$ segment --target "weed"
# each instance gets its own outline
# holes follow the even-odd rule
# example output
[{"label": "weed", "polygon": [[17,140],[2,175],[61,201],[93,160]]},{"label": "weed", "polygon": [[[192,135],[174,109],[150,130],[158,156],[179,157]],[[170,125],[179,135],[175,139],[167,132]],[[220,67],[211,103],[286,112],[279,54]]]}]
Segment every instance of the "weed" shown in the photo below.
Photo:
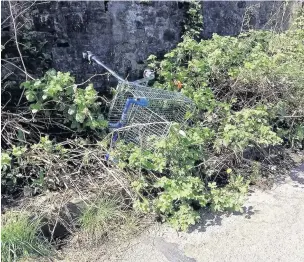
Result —
[{"label": "weed", "polygon": [[[151,138],[154,151],[144,150],[133,145],[118,144],[114,153],[120,161],[119,166],[125,169],[138,170],[139,174],[146,173],[155,175],[150,177],[146,175],[133,183],[134,190],[138,193],[138,200],[134,206],[144,212],[155,212],[175,227],[185,230],[200,217],[194,207],[210,205],[214,211],[242,211],[241,207],[248,188],[249,181],[244,180],[244,173],[237,171],[246,162],[242,152],[251,148],[257,149],[267,157],[265,148],[281,144],[287,139],[292,147],[303,144],[303,63],[303,14],[288,31],[281,33],[266,31],[250,31],[237,37],[227,37],[214,34],[212,39],[196,41],[197,30],[184,35],[183,40],[160,61],[153,55],[148,58],[151,67],[157,71],[157,78],[153,86],[163,89],[176,91],[182,86],[181,92],[192,99],[196,105],[196,112],[188,112],[187,119],[191,125],[183,126],[173,124],[167,139]],[[193,8],[193,17],[199,17],[198,8]],[[182,84],[176,87],[176,83]]]},{"label": "weed", "polygon": [[262,176],[261,173],[261,164],[259,162],[255,161],[252,164],[252,168],[251,166],[252,172],[250,176],[250,181],[252,184],[256,184],[261,177]]},{"label": "weed", "polygon": [[10,212],[2,216],[1,241],[1,260],[5,262],[10,262],[15,261],[23,257],[38,256],[46,256],[50,254],[51,250],[48,244],[39,235],[40,222],[39,219],[31,219],[28,214],[24,213]]},{"label": "weed", "polygon": [[120,205],[118,199],[102,198],[95,202],[91,204],[86,208],[81,216],[80,215],[79,222],[81,227],[88,238],[90,240],[97,242],[107,235],[110,229],[116,226],[118,220],[123,220],[125,217],[124,211],[122,210]]}]

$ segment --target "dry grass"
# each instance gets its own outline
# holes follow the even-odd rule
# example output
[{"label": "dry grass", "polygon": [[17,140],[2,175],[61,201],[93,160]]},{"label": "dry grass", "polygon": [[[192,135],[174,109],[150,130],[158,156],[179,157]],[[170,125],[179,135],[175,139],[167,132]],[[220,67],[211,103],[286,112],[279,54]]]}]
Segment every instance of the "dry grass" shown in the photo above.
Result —
[{"label": "dry grass", "polygon": [[99,198],[96,202],[89,205],[83,212],[79,218],[79,222],[83,232],[86,236],[86,238],[98,243],[103,237],[110,233],[111,230],[121,221],[125,220],[126,216],[125,217],[125,212],[121,207],[119,199],[103,198]]},{"label": "dry grass", "polygon": [[128,206],[124,204],[123,199],[116,197],[118,198],[101,197],[95,201],[85,208],[83,212],[79,218],[79,222],[81,230],[78,236],[81,238],[81,241],[87,244],[92,245],[101,244],[104,240],[115,239],[118,235],[120,239],[127,238],[128,236],[136,233],[140,227],[140,214],[137,213]]}]

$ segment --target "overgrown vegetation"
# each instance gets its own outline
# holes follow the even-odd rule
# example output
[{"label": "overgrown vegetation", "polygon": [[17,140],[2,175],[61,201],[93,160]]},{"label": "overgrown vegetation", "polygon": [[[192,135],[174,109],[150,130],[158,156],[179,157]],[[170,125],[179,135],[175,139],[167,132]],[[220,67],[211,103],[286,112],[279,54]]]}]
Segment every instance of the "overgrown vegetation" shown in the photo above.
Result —
[{"label": "overgrown vegetation", "polygon": [[85,89],[77,88],[74,78],[70,76],[70,73],[66,73],[56,72],[55,70],[51,70],[46,73],[44,77],[39,79],[25,82],[20,86],[25,88],[25,95],[28,102],[30,103],[29,106],[33,114],[41,111],[48,117],[51,119],[57,119],[55,118],[63,119],[63,124],[70,124],[71,128],[81,131],[85,128],[96,129],[103,129],[108,126],[101,111],[101,103],[98,99],[97,91],[94,89],[92,84],[88,85]]},{"label": "overgrown vegetation", "polygon": [[40,231],[40,223],[39,219],[31,217],[29,214],[23,212],[19,213],[10,212],[2,216],[1,231],[1,261],[8,262],[18,261],[17,260],[22,257],[44,256],[49,255],[52,253],[50,246],[43,238],[39,233]]},{"label": "overgrown vegetation", "polygon": [[[105,109],[107,100],[99,96],[91,84],[84,88],[82,84],[75,84],[74,78],[68,73],[49,71],[41,78],[28,80],[21,85],[22,95],[17,104],[2,100],[2,150],[1,154],[2,192],[7,195],[17,197],[23,194],[32,196],[48,190],[60,190],[73,188],[78,192],[88,191],[89,186],[103,185],[102,190],[114,196],[119,191],[120,201],[107,197],[90,203],[77,220],[85,234],[98,241],[114,228],[108,225],[123,223],[135,228],[130,211],[131,206],[143,213],[151,213],[178,229],[186,230],[200,219],[200,208],[209,208],[214,211],[240,211],[250,183],[254,183],[262,173],[272,174],[273,158],[279,158],[278,150],[285,146],[304,150],[304,14],[301,10],[289,30],[280,33],[269,31],[253,31],[243,32],[237,37],[220,36],[215,34],[208,40],[198,40],[202,21],[199,4],[195,3],[189,7],[189,20],[181,43],[161,59],[153,55],[148,58],[149,65],[156,71],[157,77],[154,87],[174,91],[179,90],[194,101],[196,108],[194,112],[188,112],[185,125],[173,124],[167,139],[149,138],[154,150],[146,150],[130,143],[119,142],[111,153],[117,164],[104,161],[107,151],[108,134]],[[16,245],[20,242],[40,245],[36,233],[38,224],[24,217],[18,219],[8,216],[8,221],[2,228],[2,254],[7,258],[23,256],[35,252],[29,246]],[[6,88],[3,93],[10,90]]]},{"label": "overgrown vegetation", "polygon": [[[249,31],[237,37],[222,37],[215,34],[211,40],[196,41],[192,34],[186,35],[178,47],[165,55],[165,59],[158,61],[154,55],[149,57],[150,65],[157,71],[158,77],[155,87],[175,91],[182,85],[182,92],[195,102],[197,110],[188,115],[188,126],[174,126],[168,139],[163,140],[155,139],[154,144],[155,151],[145,151],[131,145],[120,144],[116,149],[117,158],[123,168],[137,169],[140,174],[147,170],[133,185],[139,196],[135,206],[145,212],[153,211],[178,228],[185,229],[199,219],[198,208],[211,205],[214,210],[240,210],[250,180],[242,167],[247,164],[256,176],[256,160],[262,161],[262,167],[266,169],[271,162],[268,159],[270,152],[280,145],[303,148],[304,114],[304,75],[303,16],[301,13],[288,31],[281,33],[266,31]],[[244,152],[250,148],[252,154],[244,157]],[[257,152],[263,152],[257,157]]]},{"label": "overgrown vegetation", "polygon": [[106,231],[110,220],[122,219],[122,213],[119,204],[115,200],[105,199],[99,199],[96,203],[92,203],[83,213],[80,218],[80,223],[83,229],[87,232],[88,236],[95,238],[100,238]]},{"label": "overgrown vegetation", "polygon": [[136,232],[139,228],[139,222],[135,213],[129,209],[128,205],[124,204],[122,199],[118,197],[111,197],[111,198],[103,196],[94,201],[85,208],[83,212],[79,218],[79,223],[82,229],[82,233],[85,237],[84,238],[90,242],[97,244],[106,238],[112,236],[119,235],[121,239],[125,233],[126,234],[131,231]]}]

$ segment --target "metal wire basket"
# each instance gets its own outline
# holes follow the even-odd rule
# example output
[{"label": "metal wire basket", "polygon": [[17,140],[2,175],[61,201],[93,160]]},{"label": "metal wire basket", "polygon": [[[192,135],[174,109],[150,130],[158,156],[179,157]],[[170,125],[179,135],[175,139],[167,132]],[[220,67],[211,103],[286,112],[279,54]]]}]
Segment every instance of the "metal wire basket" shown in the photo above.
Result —
[{"label": "metal wire basket", "polygon": [[149,137],[156,136],[159,138],[163,138],[168,135],[172,122],[184,123],[186,113],[193,110],[193,102],[188,98],[179,93],[144,86],[132,83],[120,83],[117,88],[117,93],[112,101],[109,113],[109,128],[116,128],[116,133],[118,131],[119,139],[123,139],[127,142],[132,142],[145,148],[149,148]]},{"label": "metal wire basket", "polygon": [[154,73],[146,69],[144,73],[144,78],[133,82],[128,82],[123,79],[97,59],[90,51],[83,54],[90,61],[94,61],[103,67],[118,79],[118,85],[116,90],[116,94],[111,103],[108,120],[109,120],[109,126],[113,131],[113,137],[111,141],[113,147],[116,142],[121,139],[127,142],[131,142],[144,148],[151,148],[150,138],[155,136],[160,139],[165,138],[168,134],[172,123],[176,122],[182,124],[185,122],[186,112],[195,110],[192,100],[179,93],[150,87],[147,86],[148,81],[154,78]]}]

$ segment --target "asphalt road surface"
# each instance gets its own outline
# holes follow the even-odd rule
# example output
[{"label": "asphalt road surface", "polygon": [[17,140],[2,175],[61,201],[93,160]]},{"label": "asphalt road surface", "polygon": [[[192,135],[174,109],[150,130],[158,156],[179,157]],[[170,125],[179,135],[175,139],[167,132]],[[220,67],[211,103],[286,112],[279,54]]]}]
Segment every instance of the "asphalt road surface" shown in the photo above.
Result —
[{"label": "asphalt road surface", "polygon": [[292,171],[289,177],[277,184],[271,189],[264,191],[256,190],[250,194],[244,208],[244,213],[227,216],[205,214],[205,218],[201,224],[192,229],[190,233],[179,233],[165,226],[156,226],[137,239],[121,254],[116,257],[108,257],[108,261],[145,262],[198,262],[213,261],[242,262],[269,261],[304,262],[304,163]]},{"label": "asphalt road surface", "polygon": [[261,262],[268,261],[297,262],[304,262],[304,163],[292,171],[290,175],[278,182],[270,189],[265,190],[255,189],[249,195],[244,207],[244,213],[225,215],[221,214],[215,215],[208,213],[202,214],[202,221],[188,232],[184,233],[177,232],[168,226],[159,224],[151,227],[141,235],[127,242],[121,240],[119,246],[108,243],[107,247],[100,246],[93,250],[82,248],[72,250],[66,257],[65,261],[112,261],[135,262],[236,262]]}]

